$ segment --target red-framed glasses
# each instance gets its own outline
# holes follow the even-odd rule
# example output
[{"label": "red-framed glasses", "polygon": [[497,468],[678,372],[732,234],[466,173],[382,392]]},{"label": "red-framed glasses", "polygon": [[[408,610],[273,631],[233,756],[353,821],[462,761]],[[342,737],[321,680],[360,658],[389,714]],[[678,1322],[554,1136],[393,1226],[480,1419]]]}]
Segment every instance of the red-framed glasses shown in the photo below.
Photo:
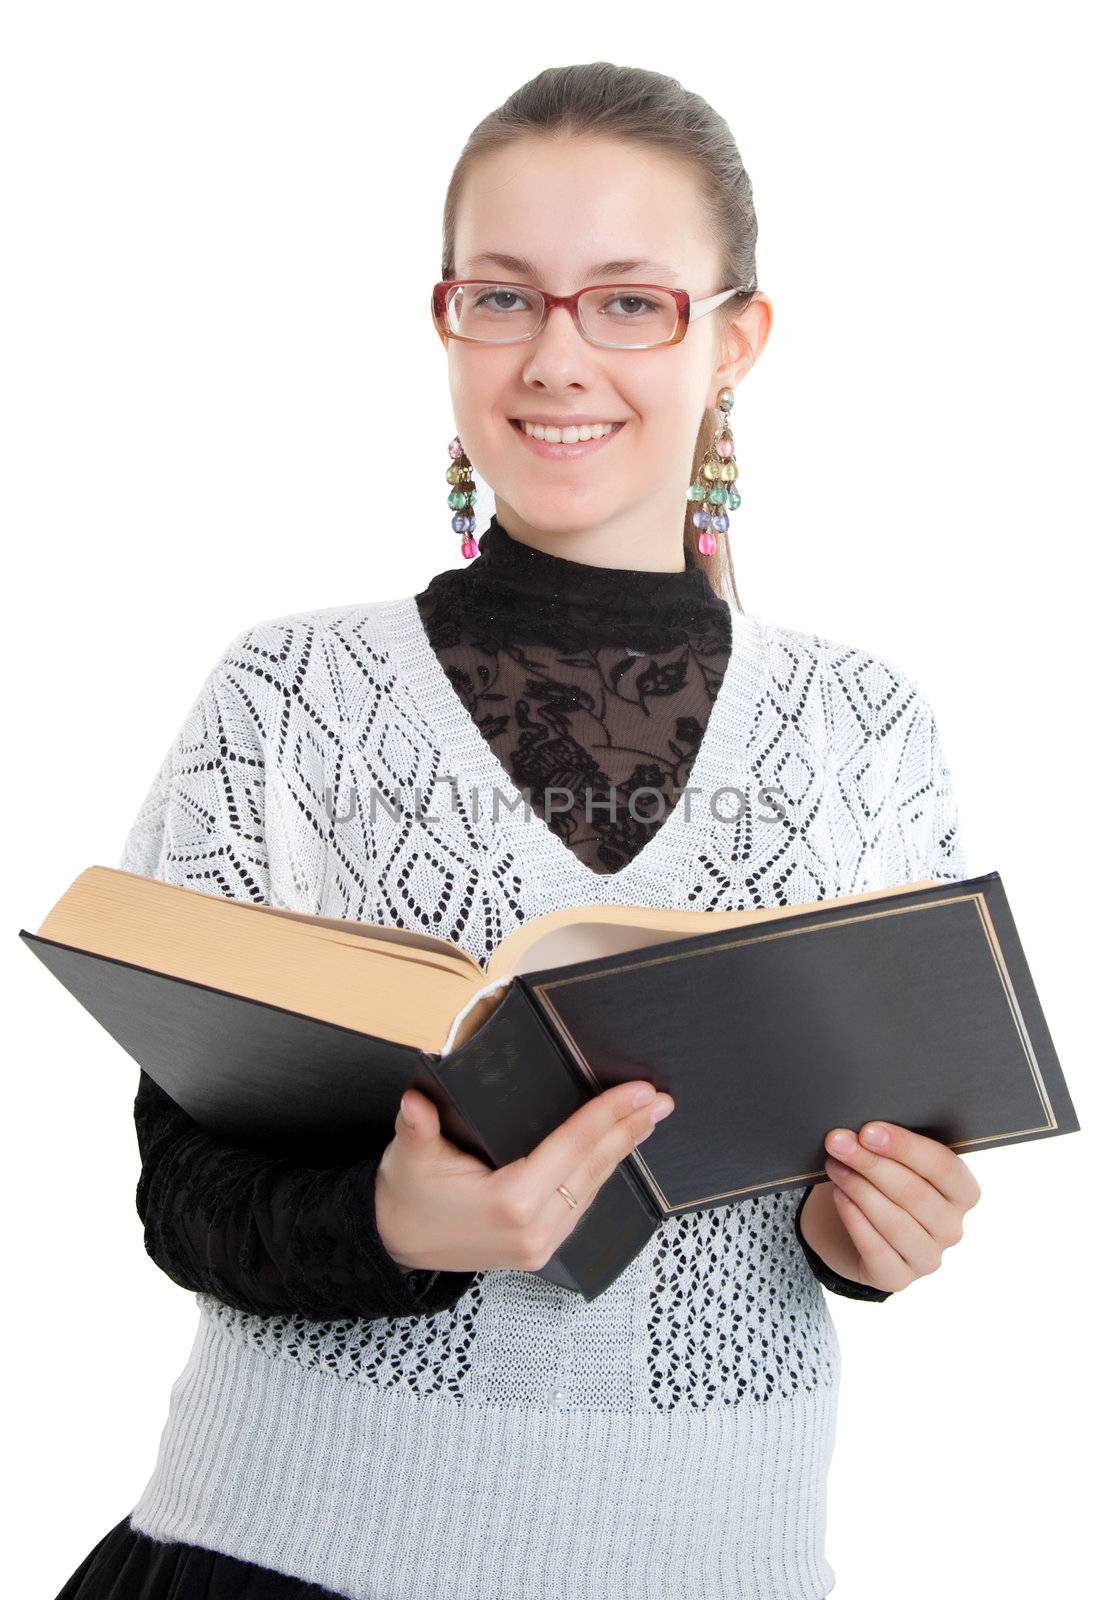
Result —
[{"label": "red-framed glasses", "polygon": [[544,329],[550,310],[561,305],[569,311],[581,336],[596,346],[613,349],[649,349],[675,344],[684,339],[689,323],[738,295],[752,298],[755,288],[732,287],[705,298],[693,299],[687,292],[665,286],[635,283],[595,285],[561,297],[528,285],[485,280],[444,280],[433,286],[432,313],[438,333],[445,347],[450,339],[483,344],[507,344],[532,340]]}]

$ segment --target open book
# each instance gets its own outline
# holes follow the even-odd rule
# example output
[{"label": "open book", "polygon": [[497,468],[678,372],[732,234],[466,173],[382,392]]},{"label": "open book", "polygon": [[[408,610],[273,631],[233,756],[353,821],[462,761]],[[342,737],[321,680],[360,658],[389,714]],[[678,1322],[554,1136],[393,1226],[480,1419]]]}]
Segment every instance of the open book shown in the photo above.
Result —
[{"label": "open book", "polygon": [[[38,937],[274,1005],[422,1050],[446,1054],[469,1038],[495,1009],[511,979],[518,974],[634,950],[678,938],[790,916],[820,904],[721,913],[613,905],[583,905],[537,916],[507,935],[490,955],[485,971],[465,949],[442,937],[370,923],[322,917],[210,895],[115,869],[95,865],[81,873],[38,928]],[[835,905],[861,903],[901,891],[892,889],[834,900]]]},{"label": "open book", "polygon": [[624,1269],[664,1216],[824,1179],[822,1139],[828,1128],[883,1117],[967,1150],[1076,1130],[1077,1122],[997,872],[950,885],[931,880],[795,906],[721,913],[611,905],[577,906],[536,917],[503,938],[484,967],[444,937],[224,899],[103,866],[79,875],[34,934],[20,935],[61,982],[194,1119],[217,1136],[326,1165],[357,1157],[391,1138],[399,1097],[411,1084],[435,1099],[444,1135],[497,1168],[526,1154],[590,1096],[620,1082],[642,1077],[673,1094],[677,1112],[622,1163],[541,1274],[593,1298]]}]

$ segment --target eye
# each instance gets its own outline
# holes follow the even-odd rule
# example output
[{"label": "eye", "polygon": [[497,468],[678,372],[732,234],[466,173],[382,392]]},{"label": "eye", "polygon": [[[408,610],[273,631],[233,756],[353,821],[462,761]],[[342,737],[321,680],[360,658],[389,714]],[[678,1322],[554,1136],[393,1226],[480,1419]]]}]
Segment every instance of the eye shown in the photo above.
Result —
[{"label": "eye", "polygon": [[604,312],[610,307],[618,303],[629,308],[627,310],[616,314],[629,319],[633,319],[654,312],[659,309],[655,301],[637,294],[622,293],[610,298],[603,307]]},{"label": "eye", "polygon": [[[514,290],[501,287],[486,291],[478,297],[474,304],[474,310],[511,311],[518,309],[530,309],[530,303]],[[515,302],[515,304],[506,304],[502,302]]]}]

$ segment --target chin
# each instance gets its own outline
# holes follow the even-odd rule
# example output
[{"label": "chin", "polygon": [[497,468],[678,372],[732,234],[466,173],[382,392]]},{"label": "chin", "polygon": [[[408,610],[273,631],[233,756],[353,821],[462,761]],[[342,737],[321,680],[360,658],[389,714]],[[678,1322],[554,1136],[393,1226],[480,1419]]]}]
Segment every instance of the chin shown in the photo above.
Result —
[{"label": "chin", "polygon": [[528,526],[552,534],[569,535],[574,532],[584,532],[616,515],[621,508],[607,496],[577,491],[535,492],[532,485],[527,485],[515,496],[505,489],[501,498]]}]

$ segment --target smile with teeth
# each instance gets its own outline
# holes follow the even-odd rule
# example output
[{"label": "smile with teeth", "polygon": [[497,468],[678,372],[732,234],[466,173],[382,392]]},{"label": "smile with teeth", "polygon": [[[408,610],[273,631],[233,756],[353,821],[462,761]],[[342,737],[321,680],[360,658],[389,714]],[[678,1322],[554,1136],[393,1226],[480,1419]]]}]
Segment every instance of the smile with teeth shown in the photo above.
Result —
[{"label": "smile with teeth", "polygon": [[596,423],[561,428],[550,425],[522,421],[517,423],[528,436],[554,444],[574,444],[604,437],[622,424],[611,422]]}]

